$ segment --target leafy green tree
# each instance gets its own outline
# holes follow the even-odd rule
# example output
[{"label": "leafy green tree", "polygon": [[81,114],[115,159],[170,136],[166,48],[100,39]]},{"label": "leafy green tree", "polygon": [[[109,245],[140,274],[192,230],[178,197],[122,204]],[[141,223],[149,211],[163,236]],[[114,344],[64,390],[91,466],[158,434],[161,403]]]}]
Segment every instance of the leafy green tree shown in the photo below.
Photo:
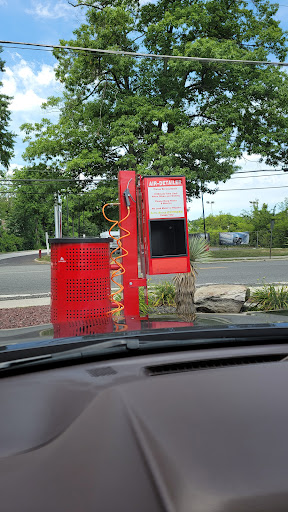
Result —
[{"label": "leafy green tree", "polygon": [[[10,118],[9,103],[11,99],[10,97],[4,94],[0,93],[0,176],[4,174],[3,169],[7,169],[10,161],[13,155],[14,138],[13,134],[9,130],[9,124]],[[4,72],[4,62],[0,57],[0,73]],[[0,54],[3,50],[0,46]],[[2,87],[2,83],[0,80],[0,88]],[[1,165],[3,167],[1,173]]]},{"label": "leafy green tree", "polygon": [[[109,188],[103,180],[96,189],[81,190],[81,186],[78,182],[70,181],[65,177],[61,182],[61,174],[57,173],[52,176],[41,163],[32,167],[25,167],[15,171],[12,180],[12,184],[9,188],[9,203],[6,196],[2,203],[0,195],[0,213],[3,209],[5,220],[5,224],[8,234],[23,237],[23,249],[29,249],[38,248],[45,245],[45,232],[47,231],[50,237],[54,237],[54,209],[55,195],[60,193],[62,200],[62,216],[63,236],[98,236],[101,231],[109,229],[111,225],[107,223],[102,215],[97,215],[108,196],[109,201],[116,201],[115,187]],[[113,218],[118,215],[117,208],[113,207],[110,211]]]},{"label": "leafy green tree", "polygon": [[[228,213],[219,212],[219,215],[210,215],[206,217],[205,221],[206,227],[206,231],[210,236],[210,241],[211,245],[218,245],[219,241],[219,232],[239,231],[243,232],[248,231],[250,232],[254,230],[253,224],[249,218],[244,216],[234,216]],[[203,232],[203,217],[193,221],[190,221],[188,225],[189,231],[191,233]]]},{"label": "leafy green tree", "polygon": [[55,184],[43,181],[43,173],[40,173],[39,169],[27,168],[23,168],[14,172],[12,180],[12,184],[9,189],[11,195],[9,213],[8,211],[6,225],[8,233],[23,238],[23,249],[37,249],[45,244],[45,234],[46,230],[51,236],[54,231],[54,200]]},{"label": "leafy green tree", "polygon": [[[288,129],[287,74],[274,67],[177,60],[140,58],[65,50],[54,50],[58,62],[57,77],[64,86],[65,90],[62,98],[50,98],[45,108],[59,109],[59,121],[54,124],[46,118],[34,125],[24,124],[28,145],[25,156],[30,165],[39,162],[52,171],[64,171],[70,178],[104,176],[108,187],[113,187],[118,169],[132,168],[143,174],[186,174],[188,197],[196,196],[212,182],[226,181],[235,169],[235,159],[244,152],[260,154],[264,160],[273,165],[288,162],[287,143]],[[141,5],[136,1],[88,0],[84,3],[75,1],[75,7],[86,8],[86,22],[74,31],[75,39],[60,43],[74,46],[182,56],[262,60],[270,59],[272,55],[283,62],[286,55],[286,37],[275,18],[278,6],[263,0],[254,0],[252,6],[241,0],[199,0],[192,2],[185,0],[162,0]]]}]

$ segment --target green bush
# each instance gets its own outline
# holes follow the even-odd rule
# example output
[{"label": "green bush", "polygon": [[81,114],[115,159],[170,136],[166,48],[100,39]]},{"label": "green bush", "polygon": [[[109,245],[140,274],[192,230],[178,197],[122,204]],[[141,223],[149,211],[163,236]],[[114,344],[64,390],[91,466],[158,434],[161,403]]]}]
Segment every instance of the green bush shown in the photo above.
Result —
[{"label": "green bush", "polygon": [[153,290],[151,299],[152,305],[152,307],[163,306],[175,306],[175,286],[170,282],[166,281],[164,282],[156,285]]},{"label": "green bush", "polygon": [[273,285],[264,285],[263,287],[255,291],[252,295],[251,300],[254,304],[252,308],[254,310],[262,311],[281,310],[288,308],[288,288],[284,286],[278,289]]},{"label": "green bush", "polygon": [[[139,307],[141,316],[145,316],[154,308],[161,306],[175,306],[175,286],[170,282],[166,281],[158,284],[156,286],[148,288],[148,306],[146,303],[144,288],[142,287],[139,288]],[[122,294],[118,293],[115,297],[116,300],[122,302]]]},{"label": "green bush", "polygon": [[18,251],[23,249],[23,239],[13,234],[9,234],[5,231],[2,229],[0,229],[0,252],[4,253],[9,252]]}]

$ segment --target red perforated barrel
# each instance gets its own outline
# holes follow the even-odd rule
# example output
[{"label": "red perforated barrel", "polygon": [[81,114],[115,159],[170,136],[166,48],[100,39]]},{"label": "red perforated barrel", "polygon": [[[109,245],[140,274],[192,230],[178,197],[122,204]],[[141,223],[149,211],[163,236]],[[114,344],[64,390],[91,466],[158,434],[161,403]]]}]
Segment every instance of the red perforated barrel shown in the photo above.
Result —
[{"label": "red perforated barrel", "polygon": [[54,329],[54,337],[76,336],[101,332],[108,332],[112,330],[111,319],[107,313],[111,310],[110,296],[110,239],[92,238],[62,238],[60,239],[50,239],[51,249],[51,319]]}]

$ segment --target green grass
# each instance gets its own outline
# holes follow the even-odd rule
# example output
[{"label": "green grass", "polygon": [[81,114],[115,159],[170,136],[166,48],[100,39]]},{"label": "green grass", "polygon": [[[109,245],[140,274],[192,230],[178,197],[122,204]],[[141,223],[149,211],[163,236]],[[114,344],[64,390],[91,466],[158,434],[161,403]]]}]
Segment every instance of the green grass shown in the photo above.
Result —
[{"label": "green grass", "polygon": [[[142,287],[139,288],[139,306],[141,315],[145,316],[154,308],[162,306],[175,306],[175,286],[170,282],[166,281],[156,285],[148,287],[148,306],[145,300],[144,288]],[[121,294],[116,294],[115,299],[121,302],[122,298]]]},{"label": "green grass", "polygon": [[51,260],[51,256],[46,255],[42,255],[42,257],[40,258],[36,258],[36,261],[41,262],[49,262],[50,264]]},{"label": "green grass", "polygon": [[252,310],[263,311],[288,310],[288,289],[286,286],[276,287],[273,285],[269,285],[267,284],[255,291],[251,296],[250,301],[253,303]]},{"label": "green grass", "polygon": [[[220,248],[216,250],[210,250],[212,258],[234,258],[253,257],[257,258],[258,257],[270,257],[270,248],[258,248],[258,249],[250,247],[228,247],[226,248]],[[288,248],[272,248],[272,256],[288,256]]]}]

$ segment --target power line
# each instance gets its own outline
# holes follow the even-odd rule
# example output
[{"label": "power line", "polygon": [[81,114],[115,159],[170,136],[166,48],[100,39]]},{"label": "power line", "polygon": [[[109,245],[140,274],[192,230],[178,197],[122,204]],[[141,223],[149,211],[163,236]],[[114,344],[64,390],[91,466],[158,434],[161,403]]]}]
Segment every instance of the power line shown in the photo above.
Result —
[{"label": "power line", "polygon": [[[238,191],[256,190],[265,189],[277,189],[288,188],[288,184],[287,186],[283,185],[285,186],[279,186],[261,187],[242,188],[228,189],[217,189],[215,193],[218,192]],[[208,191],[205,193],[207,193],[211,192],[214,196],[214,191]]]},{"label": "power line", "polygon": [[[63,182],[92,183],[99,183],[103,181],[103,180],[95,178],[81,178],[83,179],[77,178],[3,178],[5,179],[0,179],[0,183],[6,183],[10,186],[15,183],[16,184],[19,182],[33,182],[52,183]],[[257,175],[257,178],[261,177],[278,176],[283,176],[283,173],[271,172],[271,174]],[[252,176],[237,176],[233,175],[226,180],[228,181],[231,179],[244,179],[255,178]],[[254,171],[255,173],[259,171]],[[224,181],[223,179],[219,181]],[[249,171],[247,172],[251,172],[253,171]]]},{"label": "power line", "polygon": [[206,63],[207,62],[240,64],[249,65],[262,65],[269,66],[288,67],[288,62],[257,61],[250,60],[230,59],[209,58],[175,55],[155,54],[151,54],[136,52],[132,52],[121,50],[108,50],[91,48],[68,46],[33,43],[12,41],[0,41],[0,45],[4,44],[12,45],[31,46],[43,48],[63,49],[63,50],[87,52],[99,54],[103,54],[141,58],[165,59],[169,59],[200,62]]},{"label": "power line", "polygon": [[[288,185],[282,185],[284,186],[280,186],[260,187],[253,187],[243,188],[223,189],[216,189],[216,191],[215,192],[211,190],[207,190],[203,193],[213,194],[218,192],[239,191],[257,190],[266,189],[273,189],[288,188]],[[10,193],[8,189],[7,191],[0,191],[0,194],[2,194],[6,195]],[[37,194],[43,194],[43,190],[42,192],[34,192]],[[17,193],[17,191],[13,191],[12,193]],[[29,194],[29,192],[24,191],[26,192],[23,192]],[[32,195],[35,193],[33,192],[34,193],[30,193]]]},{"label": "power line", "polygon": [[32,48],[30,47],[26,48],[24,47],[20,48],[17,46],[13,46],[1,45],[2,48],[11,48],[19,50],[37,51],[44,51],[52,53],[53,51],[53,49],[36,48]]},{"label": "power line", "polygon": [[[52,179],[24,178],[9,178],[7,179],[0,179],[0,182],[4,182],[4,183],[11,182],[13,183],[18,182],[48,182],[52,183],[59,182],[75,182],[79,183],[83,182],[83,183],[88,181],[90,183],[98,183],[104,180],[89,178],[80,179],[78,178],[68,178]],[[8,184],[11,186],[11,184],[9,183]]]},{"label": "power line", "polygon": [[274,176],[283,176],[283,173],[273,173],[271,174],[257,175],[256,177],[252,176],[239,176],[241,177],[234,176],[230,177],[227,181],[231,179],[245,179],[254,178]]},{"label": "power line", "polygon": [[284,169],[252,169],[254,170],[238,171],[234,171],[236,172],[232,174],[246,174],[250,173],[267,172],[286,172],[282,170]]}]

